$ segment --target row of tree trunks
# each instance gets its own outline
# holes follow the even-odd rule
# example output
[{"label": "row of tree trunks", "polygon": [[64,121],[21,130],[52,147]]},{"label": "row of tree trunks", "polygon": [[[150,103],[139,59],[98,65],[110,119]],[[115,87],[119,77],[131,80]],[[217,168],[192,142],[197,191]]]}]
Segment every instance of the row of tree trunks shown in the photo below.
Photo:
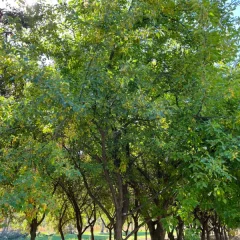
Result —
[{"label": "row of tree trunks", "polygon": [[[152,240],[165,240],[166,231],[164,229],[160,220],[157,220],[153,221],[149,221],[147,224],[149,231],[151,239]],[[168,235],[168,239],[171,240],[183,240],[184,238],[184,225],[183,221],[179,218],[178,226],[174,229],[167,233]],[[213,229],[214,234],[216,240],[227,240],[229,239],[226,228],[222,226],[216,224]],[[34,218],[30,224],[30,232],[31,240],[35,240],[36,238],[36,234],[38,226],[39,226],[44,218],[44,215],[43,218],[39,221],[37,221],[37,218]],[[201,236],[201,240],[211,240],[210,235],[211,231],[207,230],[208,228],[206,224],[202,226]],[[94,226],[96,221],[95,217],[93,221],[89,225],[91,233],[91,240],[94,240]],[[61,239],[64,240],[65,239],[62,227],[62,224],[59,223],[58,229],[61,236]],[[105,225],[105,226],[109,231],[109,240],[112,240],[112,234],[113,226],[111,225],[112,226]],[[138,225],[138,218],[134,218],[135,225],[135,229]],[[78,239],[82,239],[82,232],[81,229],[77,229],[79,230],[81,234],[78,235]],[[138,240],[137,232],[137,230],[134,234],[134,240]],[[176,230],[176,234],[177,236],[174,235],[174,230]],[[115,239],[117,239],[117,235],[115,233]],[[122,235],[122,230],[121,228],[121,233],[117,233]],[[66,208],[64,208],[64,213],[66,210]]]},{"label": "row of tree trunks", "polygon": [[227,240],[229,239],[226,228],[225,227],[221,222],[216,212],[210,211],[202,211],[198,206],[196,209],[195,207],[194,213],[195,219],[199,220],[201,224],[201,240],[210,240],[211,238],[211,233],[214,233],[214,236],[216,240]]},{"label": "row of tree trunks", "polygon": [[[168,236],[169,240],[183,240],[184,238],[184,223],[180,217],[178,217],[178,224],[175,230],[174,227],[169,233],[168,231]],[[175,239],[174,230],[176,231],[176,237]]]},{"label": "row of tree trunks", "polygon": [[227,240],[229,239],[226,228],[223,226],[216,226],[215,228],[214,226],[214,231],[215,239],[218,240]]}]

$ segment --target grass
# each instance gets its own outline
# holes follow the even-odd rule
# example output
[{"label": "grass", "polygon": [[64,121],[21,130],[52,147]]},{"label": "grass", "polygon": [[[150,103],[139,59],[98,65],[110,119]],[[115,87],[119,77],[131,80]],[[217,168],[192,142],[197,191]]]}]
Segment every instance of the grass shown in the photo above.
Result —
[{"label": "grass", "polygon": [[[37,236],[36,239],[39,240],[61,240],[61,239],[60,235],[55,235],[49,236],[51,235],[40,234],[40,236]],[[95,240],[107,240],[108,238],[108,234],[104,235],[102,234],[100,235],[95,235]],[[75,234],[65,234],[65,239],[71,240],[75,240],[77,239],[77,235]],[[91,234],[84,234],[82,237],[83,240],[89,240],[91,236],[89,235]]]},{"label": "grass", "polygon": [[[53,235],[41,234],[35,238],[38,240],[61,240],[61,239],[60,235]],[[109,237],[108,233],[96,233],[98,234],[94,234],[94,239],[97,240],[108,240],[108,236]],[[77,239],[77,235],[75,234],[65,234],[65,239],[68,240],[75,240]],[[90,233],[85,233],[82,237],[83,240],[89,240],[91,237]],[[138,232],[138,236],[142,239],[145,237],[145,232]],[[22,240],[24,239],[20,239],[18,240]],[[30,237],[26,238],[29,239],[29,238]],[[132,237],[129,238],[132,239]]]}]

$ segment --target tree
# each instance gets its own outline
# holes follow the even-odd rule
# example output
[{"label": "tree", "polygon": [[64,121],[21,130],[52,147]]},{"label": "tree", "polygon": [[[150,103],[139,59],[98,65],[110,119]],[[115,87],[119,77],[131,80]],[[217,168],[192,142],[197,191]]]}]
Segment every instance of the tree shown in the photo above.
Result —
[{"label": "tree", "polygon": [[[83,235],[86,230],[90,227],[92,235],[93,237],[93,228],[96,221],[96,209],[95,205],[92,201],[87,192],[84,188],[80,181],[75,180],[71,181],[64,179],[59,179],[58,181],[58,185],[59,185],[66,196],[72,207],[75,216],[75,220],[76,226],[78,233],[78,239],[81,240]],[[84,221],[84,218],[88,219],[86,220],[88,221]]]},{"label": "tree", "polygon": [[[37,142],[46,143],[49,148],[54,164],[49,160],[43,165],[49,176],[55,179],[62,173],[62,168],[66,163],[70,179],[73,174],[81,175],[89,195],[114,225],[115,239],[121,240],[123,225],[129,215],[139,209],[148,224],[152,239],[161,240],[165,238],[164,220],[172,214],[186,222],[185,213],[192,213],[198,205],[207,213],[217,198],[208,198],[209,206],[203,207],[206,202],[196,199],[195,188],[199,194],[221,193],[229,187],[230,196],[234,196],[236,181],[235,174],[229,171],[237,166],[239,125],[232,123],[239,118],[238,101],[234,94],[238,83],[229,66],[235,59],[238,47],[237,33],[232,16],[232,6],[225,1],[159,1],[97,1],[81,2],[73,0],[68,3],[50,7],[41,4],[39,10],[42,16],[34,22],[39,28],[31,27],[27,30],[22,29],[18,40],[28,46],[37,45],[33,53],[29,54],[34,63],[41,57],[45,56],[52,61],[51,65],[36,68],[39,75],[32,73],[29,78],[31,83],[24,88],[24,97],[20,101],[24,108],[26,116],[19,118],[22,125],[29,127],[27,132],[20,126],[20,130],[28,135],[33,134]],[[104,188],[109,195],[116,215],[111,215],[104,204],[105,198],[97,200],[99,183],[98,178],[101,177]],[[130,201],[133,194],[141,205],[131,210]],[[96,178],[91,174],[93,167],[98,167]],[[71,196],[77,194],[68,186],[65,192],[71,191]],[[188,208],[185,203],[188,198],[192,201]],[[12,107],[18,112],[18,101]],[[182,206],[176,211],[172,209],[178,205]],[[94,183],[95,187],[92,191],[90,183]],[[221,203],[227,199],[221,196]]]}]

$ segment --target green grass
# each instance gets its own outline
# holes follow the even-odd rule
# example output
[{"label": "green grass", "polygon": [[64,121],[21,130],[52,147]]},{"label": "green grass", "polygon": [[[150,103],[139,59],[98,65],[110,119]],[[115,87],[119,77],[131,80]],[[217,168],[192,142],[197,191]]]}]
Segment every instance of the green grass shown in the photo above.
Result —
[{"label": "green grass", "polygon": [[[45,234],[41,234],[35,238],[38,240],[61,240],[61,239],[60,235],[52,235],[52,236]],[[108,233],[98,233],[94,235],[95,240],[108,240]],[[65,234],[65,239],[68,240],[75,240],[77,239],[77,235],[75,234]],[[82,236],[82,239],[85,240],[89,240],[91,237],[90,233],[87,233]],[[138,236],[142,238],[145,236],[145,232],[138,232]],[[18,240],[22,240],[24,239],[20,239]],[[26,238],[29,239],[29,238],[30,237]],[[132,238],[131,236],[130,239]]]},{"label": "green grass", "polygon": [[[60,235],[53,235],[53,236],[41,234],[41,235],[36,238],[38,240],[61,240],[61,239]],[[104,235],[102,234],[100,235],[95,235],[95,240],[107,240],[108,238],[108,234]],[[77,239],[77,235],[75,234],[65,234],[65,239],[71,240],[75,240]],[[84,234],[82,237],[83,240],[89,240],[91,236],[89,235],[91,234]]]}]

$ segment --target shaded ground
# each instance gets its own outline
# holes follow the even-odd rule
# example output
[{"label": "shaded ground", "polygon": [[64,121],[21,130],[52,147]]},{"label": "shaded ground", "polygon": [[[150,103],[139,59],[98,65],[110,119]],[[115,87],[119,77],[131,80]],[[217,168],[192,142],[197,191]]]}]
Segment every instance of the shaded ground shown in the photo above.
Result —
[{"label": "shaded ground", "polygon": [[[35,238],[38,240],[61,240],[61,239],[60,235],[46,234],[40,234]],[[108,240],[109,236],[108,233],[96,233],[94,236],[95,240]],[[75,234],[65,234],[65,239],[68,240],[75,240],[77,239],[77,235]],[[146,239],[145,234],[145,232],[139,232],[138,235],[138,240],[144,240]],[[91,239],[91,235],[87,233],[85,234],[84,234],[82,238],[83,240],[87,240]],[[21,240],[27,240],[31,238],[27,237],[25,238],[16,238],[14,239]],[[130,237],[130,240],[134,238],[132,237]],[[149,240],[150,240],[149,236],[148,239]]]},{"label": "shaded ground", "polygon": [[[16,231],[15,233],[14,231],[9,234],[8,237],[2,236],[0,232],[0,240],[26,240],[30,239],[30,236],[26,237],[26,233],[25,235],[20,234]],[[59,235],[51,234],[38,234],[37,238],[35,239],[40,240],[61,240],[61,238]],[[96,239],[94,240],[108,240],[108,233],[96,233],[94,238]],[[138,240],[151,240],[149,234],[147,239],[146,238],[145,232],[139,232],[138,235]],[[65,234],[65,239],[68,240],[75,240],[77,239],[77,235],[75,234]],[[85,234],[84,234],[82,238],[83,240],[87,240],[91,239],[91,235],[87,233]],[[231,237],[230,240],[240,240],[240,236],[234,236],[236,237]],[[215,237],[211,237],[211,240],[215,240]],[[134,237],[130,237],[130,240],[134,239],[132,238]]]}]

